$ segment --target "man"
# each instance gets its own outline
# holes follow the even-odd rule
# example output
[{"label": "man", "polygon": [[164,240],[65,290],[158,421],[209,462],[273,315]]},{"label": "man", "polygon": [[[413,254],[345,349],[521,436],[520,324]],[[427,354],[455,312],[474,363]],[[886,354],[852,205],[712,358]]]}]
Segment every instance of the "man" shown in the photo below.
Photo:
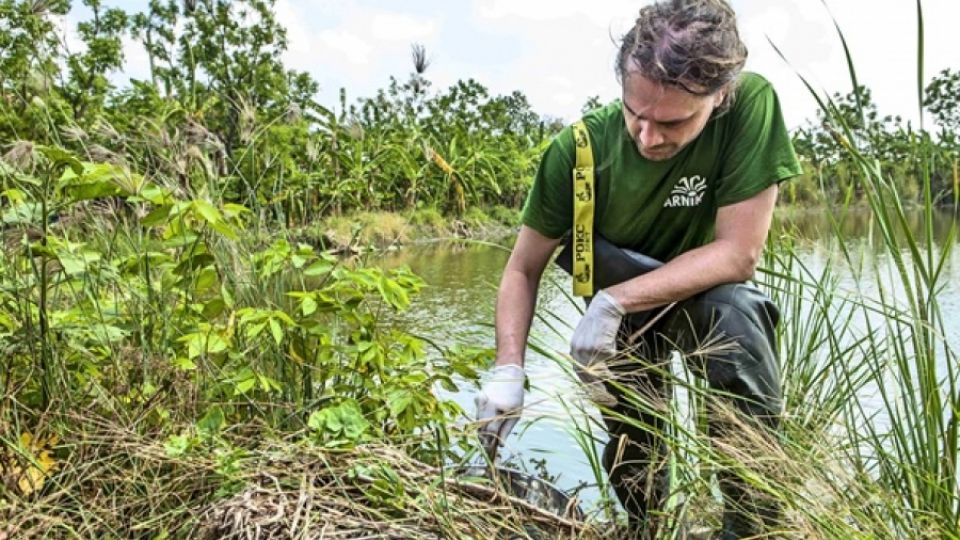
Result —
[{"label": "man", "polygon": [[[669,396],[663,364],[674,348],[680,350],[694,369],[726,403],[732,404],[744,423],[776,429],[781,406],[775,327],[779,316],[775,307],[759,290],[745,282],[752,277],[768,232],[780,182],[801,172],[772,86],[760,76],[741,72],[747,52],[739,37],[734,12],[724,0],[668,0],[642,8],[635,25],[623,38],[615,64],[623,99],[584,116],[596,166],[595,235],[616,245],[665,262],[661,267],[595,292],[571,340],[571,355],[580,365],[579,374],[604,363],[616,376],[604,384],[614,402],[605,418],[611,436],[603,457],[611,483],[638,532],[652,534],[651,514],[664,503],[666,479],[662,422],[656,413],[659,403]],[[545,153],[522,214],[523,225],[500,283],[496,310],[497,364],[477,398],[481,436],[500,444],[514,426],[523,402],[523,360],[542,270],[573,224],[572,168],[576,165],[573,136],[569,127],[559,134]],[[763,502],[732,473],[719,474],[725,505],[721,538],[739,538],[771,531],[778,512]],[[744,425],[711,415],[710,437],[736,436]],[[598,250],[595,259],[598,278],[609,263]],[[719,337],[724,346],[702,348],[704,341]],[[675,307],[656,319],[648,316],[676,302]],[[625,339],[643,326],[646,330],[631,344]],[[624,395],[625,389],[644,398],[645,404]],[[630,359],[616,355],[630,345]]]}]

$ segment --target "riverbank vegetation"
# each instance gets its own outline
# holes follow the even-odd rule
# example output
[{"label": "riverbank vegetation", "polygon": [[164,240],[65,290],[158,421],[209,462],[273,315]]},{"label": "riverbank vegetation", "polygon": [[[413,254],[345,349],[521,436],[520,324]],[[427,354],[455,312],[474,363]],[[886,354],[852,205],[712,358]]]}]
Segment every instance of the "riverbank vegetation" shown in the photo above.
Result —
[{"label": "riverbank vegetation", "polygon": [[[407,270],[384,270],[341,255],[424,236],[467,236],[492,223],[513,223],[544,147],[562,124],[535,114],[523,94],[494,95],[473,79],[435,90],[427,77],[428,55],[415,45],[412,73],[371,97],[350,100],[344,90],[335,109],[315,103],[316,82],[280,62],[287,40],[268,0],[150,2],[147,12],[133,13],[83,0],[94,16],[76,29],[85,47],[68,52],[56,32],[55,18],[70,10],[67,0],[0,0],[0,204],[3,232],[0,269],[0,537],[165,538],[263,534],[396,537],[597,536],[612,507],[603,502],[585,525],[549,515],[476,485],[462,486],[446,475],[449,465],[478,458],[463,409],[432,390],[469,388],[491,361],[491,351],[460,343],[436,343],[408,334],[391,316],[415,303],[423,282]],[[922,107],[935,118],[936,131],[880,116],[862,85],[852,95],[823,96],[821,117],[794,135],[808,174],[786,184],[787,202],[834,205],[838,222],[853,203],[868,207],[893,273],[864,262],[842,237],[834,241],[844,267],[809,268],[795,246],[799,235],[783,228],[771,240],[762,281],[785,313],[781,336],[788,412],[785,434],[773,466],[713,447],[678,420],[671,439],[687,499],[673,500],[670,527],[678,537],[698,501],[711,501],[709,472],[721,466],[743,475],[763,494],[787,504],[786,537],[960,537],[957,463],[960,399],[947,323],[936,299],[947,278],[954,235],[940,243],[932,236],[934,207],[957,202],[960,73],[948,70],[923,83]],[[110,78],[124,67],[123,39],[134,39],[147,51],[150,77],[115,87]],[[842,272],[876,276],[880,291],[840,289]],[[919,235],[904,214],[908,202],[925,210]],[[702,388],[679,380],[695,417]],[[876,409],[863,405],[863,392],[882,396]],[[591,458],[590,428],[582,426],[583,451]]]},{"label": "riverbank vegetation", "polygon": [[805,205],[822,205],[832,201],[855,201],[868,204],[868,194],[859,181],[860,166],[847,149],[852,140],[858,145],[857,151],[876,160],[885,177],[894,182],[899,199],[909,204],[922,204],[926,186],[924,178],[929,175],[932,201],[935,206],[957,206],[957,198],[960,193],[960,108],[957,97],[960,93],[960,70],[944,69],[930,80],[923,91],[922,107],[933,121],[935,127],[916,126],[898,116],[882,115],[872,100],[870,89],[855,82],[855,90],[845,94],[836,93],[829,97],[831,109],[818,111],[816,121],[811,121],[794,132],[793,141],[798,154],[803,160],[804,174],[784,186],[784,201]]}]

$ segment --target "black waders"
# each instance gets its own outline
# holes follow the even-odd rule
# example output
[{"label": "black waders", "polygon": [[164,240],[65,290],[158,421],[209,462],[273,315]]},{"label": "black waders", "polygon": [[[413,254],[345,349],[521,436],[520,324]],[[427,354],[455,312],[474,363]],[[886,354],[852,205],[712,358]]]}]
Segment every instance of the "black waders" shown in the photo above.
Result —
[{"label": "black waders", "polygon": [[[677,304],[630,343],[628,338],[652,321],[659,310],[628,315],[621,326],[618,350],[630,352],[609,366],[614,377],[605,387],[618,401],[610,410],[632,420],[624,423],[611,415],[604,415],[610,437],[603,455],[603,463],[618,497],[640,537],[656,538],[656,510],[663,507],[669,494],[668,457],[662,438],[665,426],[659,417],[666,413],[671,393],[667,372],[672,351],[678,350],[693,373],[707,381],[711,391],[708,435],[722,448],[735,448],[739,455],[762,457],[763,448],[752,448],[758,436],[774,443],[782,407],[775,327],[780,319],[776,306],[758,289],[749,283],[720,285]],[[730,471],[721,470],[716,474],[724,500],[722,539],[733,539],[768,534],[777,528],[778,506],[748,487],[742,479]],[[617,248],[598,236],[595,244],[597,268],[595,280],[597,291],[654,269],[659,263]],[[559,265],[566,266],[569,256],[567,248],[558,258]]]}]

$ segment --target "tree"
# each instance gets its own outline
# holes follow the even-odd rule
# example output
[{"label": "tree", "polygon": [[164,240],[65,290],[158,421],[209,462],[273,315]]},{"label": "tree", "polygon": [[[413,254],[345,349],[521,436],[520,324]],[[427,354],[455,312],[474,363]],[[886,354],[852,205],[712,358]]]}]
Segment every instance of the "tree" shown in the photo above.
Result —
[{"label": "tree", "polygon": [[592,110],[602,107],[603,105],[598,95],[594,95],[589,97],[588,98],[581,108],[581,113],[585,114]]},{"label": "tree", "polygon": [[53,17],[65,15],[69,10],[69,0],[0,0],[0,140],[36,139],[37,127],[33,120],[34,115],[31,109],[36,109],[35,97],[43,98],[52,90],[59,68],[56,55],[59,44]]},{"label": "tree", "polygon": [[945,132],[956,134],[960,133],[960,70],[954,71],[945,68],[925,87],[923,106],[934,116],[939,127]]},{"label": "tree", "polygon": [[107,78],[108,73],[121,68],[124,62],[122,39],[128,27],[129,21],[127,14],[123,10],[112,8],[104,10],[100,0],[83,0],[83,4],[89,7],[93,13],[93,20],[81,22],[77,26],[78,34],[85,45],[85,51],[71,54],[66,59],[70,77],[62,86],[61,91],[71,107],[74,117],[78,122],[89,112],[99,110],[103,105],[111,86]]},{"label": "tree", "polygon": [[281,57],[287,46],[286,30],[278,23],[274,15],[275,0],[197,0],[191,10],[187,11],[182,33],[177,37],[178,55],[174,77],[180,100],[193,113],[202,114],[208,127],[222,139],[228,155],[232,156],[237,147],[248,142],[256,127],[259,114],[271,119],[285,114],[292,105],[303,109],[312,105],[312,97],[319,88],[308,76],[285,71]]},{"label": "tree", "polygon": [[140,40],[147,54],[152,84],[159,89],[162,84],[163,96],[171,96],[175,68],[172,55],[175,50],[177,41],[176,30],[176,25],[179,13],[177,2],[173,0],[167,0],[166,4],[160,0],[150,0],[147,11],[135,14],[132,19],[131,29],[133,36]]}]

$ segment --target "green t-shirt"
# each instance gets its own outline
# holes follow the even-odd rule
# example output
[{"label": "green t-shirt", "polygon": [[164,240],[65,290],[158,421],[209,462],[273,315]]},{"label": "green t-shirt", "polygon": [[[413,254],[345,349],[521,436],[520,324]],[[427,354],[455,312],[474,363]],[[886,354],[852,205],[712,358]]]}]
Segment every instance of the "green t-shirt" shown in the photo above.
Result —
[{"label": "green t-shirt", "polygon": [[[620,101],[587,113],[584,118],[593,149],[596,174],[595,232],[619,246],[632,249],[663,261],[713,240],[716,212],[719,207],[742,201],[787,178],[800,174],[801,170],[784,123],[778,99],[770,83],[759,75],[743,73],[733,105],[728,112],[708,121],[700,135],[673,157],[664,161],[650,161],[640,155],[626,130]],[[522,223],[551,238],[560,238],[572,228],[572,174],[575,158],[571,127],[566,127],[552,142],[543,156],[537,175],[522,212]]]}]

